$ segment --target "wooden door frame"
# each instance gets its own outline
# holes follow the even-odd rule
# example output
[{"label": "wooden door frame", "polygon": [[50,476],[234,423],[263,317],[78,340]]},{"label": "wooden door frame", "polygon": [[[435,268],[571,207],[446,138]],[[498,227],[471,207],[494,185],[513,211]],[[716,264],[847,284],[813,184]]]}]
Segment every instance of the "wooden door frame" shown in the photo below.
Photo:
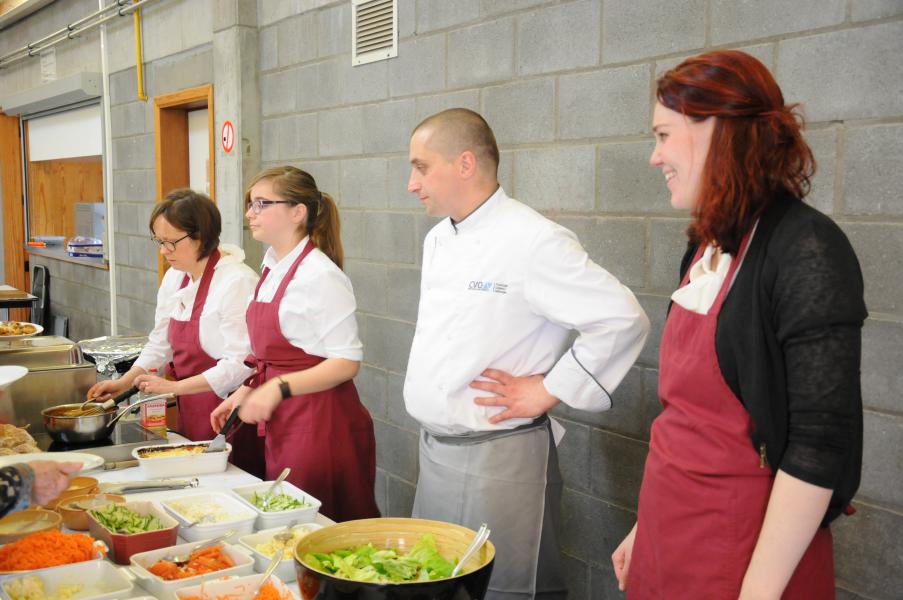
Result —
[{"label": "wooden door frame", "polygon": [[[24,208],[24,196],[22,170],[22,141],[20,135],[20,117],[10,116],[0,113],[0,189],[2,193],[4,272],[5,283],[27,292],[29,291],[29,273],[26,267]],[[12,320],[26,320],[28,316],[28,309],[10,309],[8,317]]]},{"label": "wooden door frame", "polygon": [[[156,181],[156,195],[158,203],[170,190],[189,186],[188,128],[187,113],[193,110],[207,108],[208,112],[209,151],[208,172],[210,196],[215,202],[215,165],[213,84],[209,84],[154,97],[154,125]],[[166,260],[158,253],[158,282],[162,280],[166,270]]]}]

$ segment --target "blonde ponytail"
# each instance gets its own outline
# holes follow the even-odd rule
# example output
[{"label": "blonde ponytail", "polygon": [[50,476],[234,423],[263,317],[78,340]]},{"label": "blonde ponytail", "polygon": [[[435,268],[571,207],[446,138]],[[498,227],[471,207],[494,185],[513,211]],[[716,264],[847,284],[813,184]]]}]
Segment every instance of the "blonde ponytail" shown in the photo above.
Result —
[{"label": "blonde ponytail", "polygon": [[314,245],[330,258],[339,268],[343,268],[344,254],[341,239],[341,226],[337,206],[329,194],[321,192],[316,213],[309,210],[307,223],[310,237]]}]

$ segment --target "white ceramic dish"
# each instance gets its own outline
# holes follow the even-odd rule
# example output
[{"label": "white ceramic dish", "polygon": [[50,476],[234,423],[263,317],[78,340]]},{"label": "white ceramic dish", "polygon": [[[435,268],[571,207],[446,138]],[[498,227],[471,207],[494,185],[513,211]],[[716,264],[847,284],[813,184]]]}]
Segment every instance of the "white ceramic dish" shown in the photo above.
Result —
[{"label": "white ceramic dish", "polygon": [[6,588],[12,581],[34,575],[42,580],[47,597],[51,597],[61,584],[70,584],[81,585],[82,589],[70,598],[73,600],[109,600],[115,598],[129,597],[134,587],[132,574],[126,569],[119,568],[104,560],[95,560],[38,570],[7,578],[2,583],[0,596],[5,600],[11,599]]},{"label": "white ceramic dish", "polygon": [[15,365],[5,365],[0,367],[0,387],[5,387],[24,377],[29,372],[26,367]]},{"label": "white ceramic dish", "polygon": [[104,464],[104,458],[95,454],[72,452],[39,452],[41,453],[21,454],[4,456],[0,457],[0,467],[3,467],[18,463],[26,463],[36,460],[60,462],[82,462],[82,468],[80,473],[96,469]]},{"label": "white ceramic dish", "polygon": [[[229,494],[218,492],[212,492],[204,494],[189,494],[175,497],[162,501],[163,508],[172,515],[182,526],[178,534],[187,541],[195,541],[213,538],[222,534],[231,529],[236,532],[226,541],[237,542],[238,538],[253,532],[256,514],[239,500]],[[173,503],[196,505],[201,509],[217,504],[225,511],[232,514],[235,518],[209,523],[199,523],[189,528],[184,527],[195,520],[173,507]]]},{"label": "white ceramic dish", "polygon": [[132,555],[129,568],[141,587],[156,598],[166,600],[173,600],[177,598],[175,591],[184,587],[196,585],[212,579],[218,579],[232,575],[239,576],[253,574],[253,559],[249,556],[244,548],[227,544],[223,544],[223,552],[231,558],[235,564],[233,567],[202,575],[178,580],[167,581],[151,573],[147,569],[164,557],[190,551],[193,543],[186,543]]},{"label": "white ceramic dish", "polygon": [[300,523],[313,522],[321,506],[320,501],[287,481],[283,481],[275,492],[285,494],[306,502],[307,506],[300,508],[275,512],[265,512],[254,505],[250,499],[253,492],[264,493],[270,488],[273,482],[263,482],[251,485],[233,488],[232,492],[244,504],[253,510],[257,516],[255,529],[259,530],[282,526],[286,526],[293,521]]},{"label": "white ceramic dish", "polygon": [[[214,600],[225,597],[231,600],[252,600],[253,593],[260,581],[262,574],[251,575],[224,580],[209,581],[201,584],[178,589],[175,596],[180,599],[184,597],[199,597],[205,600]],[[274,575],[270,580],[283,597],[297,600],[298,596],[286,585],[278,575]]]},{"label": "white ceramic dish", "polygon": [[[273,558],[257,551],[257,546],[267,542],[276,534],[285,530],[285,527],[277,527],[241,537],[238,541],[251,552],[255,562],[255,571],[263,573]],[[274,573],[284,580],[290,581],[294,579],[295,575],[293,551],[287,551]],[[315,523],[304,523],[297,526],[294,531],[306,529],[311,532],[322,528],[322,525]]]},{"label": "white ceramic dish", "polygon": [[37,329],[34,332],[25,334],[15,335],[0,335],[0,341],[6,341],[22,339],[27,338],[41,334],[43,331],[43,327],[37,324],[26,322],[16,322],[22,325],[30,325]]},{"label": "white ceramic dish", "polygon": [[[222,472],[226,470],[228,457],[232,449],[231,444],[226,443],[226,450],[221,452],[205,453],[167,457],[143,458],[139,455],[141,450],[149,448],[157,448],[161,449],[195,445],[195,443],[175,443],[143,446],[133,449],[132,454],[133,458],[137,459],[144,476],[149,479],[158,478],[166,478]],[[197,444],[206,444],[210,442],[197,442]]]}]

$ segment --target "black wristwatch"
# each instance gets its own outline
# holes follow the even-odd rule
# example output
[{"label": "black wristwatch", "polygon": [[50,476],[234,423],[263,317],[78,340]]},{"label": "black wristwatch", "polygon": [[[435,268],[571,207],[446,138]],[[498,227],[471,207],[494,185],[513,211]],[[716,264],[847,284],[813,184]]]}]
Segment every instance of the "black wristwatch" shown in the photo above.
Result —
[{"label": "black wristwatch", "polygon": [[281,395],[282,400],[286,400],[292,396],[289,384],[284,380],[280,377],[276,378],[279,383],[279,387]]}]

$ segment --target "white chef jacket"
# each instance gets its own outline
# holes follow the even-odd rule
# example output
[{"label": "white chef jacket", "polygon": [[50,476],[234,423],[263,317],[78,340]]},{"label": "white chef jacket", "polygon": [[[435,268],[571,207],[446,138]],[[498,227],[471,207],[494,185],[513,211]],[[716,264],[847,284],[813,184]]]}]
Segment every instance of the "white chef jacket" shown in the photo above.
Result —
[{"label": "white chef jacket", "polygon": [[[257,274],[244,263],[245,253],[239,246],[224,244],[219,247],[221,257],[215,266],[206,301],[200,317],[199,334],[201,347],[205,353],[217,360],[217,364],[203,373],[214,392],[223,399],[240,385],[254,371],[243,364],[250,351],[250,345],[245,316],[248,303],[258,279]],[[172,349],[168,340],[168,327],[170,319],[189,320],[201,279],[190,281],[185,288],[179,289],[186,272],[170,268],[165,274],[157,295],[154,330],[149,334],[149,340],[134,364],[147,370],[155,368],[163,375],[163,367],[172,360]]]},{"label": "white chef jacket", "polygon": [[[468,387],[487,368],[499,369],[517,377],[545,373],[544,385],[551,394],[572,407],[593,411],[607,410],[611,404],[610,395],[637,359],[649,330],[649,320],[631,292],[609,273],[591,261],[573,233],[506,195],[501,187],[480,207],[456,226],[447,217],[435,226],[425,237],[418,318],[404,386],[406,410],[428,430],[439,435],[457,435],[478,431],[513,428],[528,423],[530,419],[510,419],[494,425],[487,420],[504,408],[476,406],[474,398],[488,393]],[[568,350],[567,345],[570,330],[577,330],[577,339]]]},{"label": "white chef jacket", "polygon": [[[350,278],[319,249],[314,248],[301,263],[286,290],[278,311],[280,328],[283,335],[290,343],[310,354],[326,358],[342,358],[354,361],[361,361],[363,357],[362,346],[355,317],[356,303]],[[288,270],[307,244],[306,236],[290,253],[277,262],[273,248],[266,250],[262,265],[271,270],[258,291],[257,301],[270,303]]]}]

